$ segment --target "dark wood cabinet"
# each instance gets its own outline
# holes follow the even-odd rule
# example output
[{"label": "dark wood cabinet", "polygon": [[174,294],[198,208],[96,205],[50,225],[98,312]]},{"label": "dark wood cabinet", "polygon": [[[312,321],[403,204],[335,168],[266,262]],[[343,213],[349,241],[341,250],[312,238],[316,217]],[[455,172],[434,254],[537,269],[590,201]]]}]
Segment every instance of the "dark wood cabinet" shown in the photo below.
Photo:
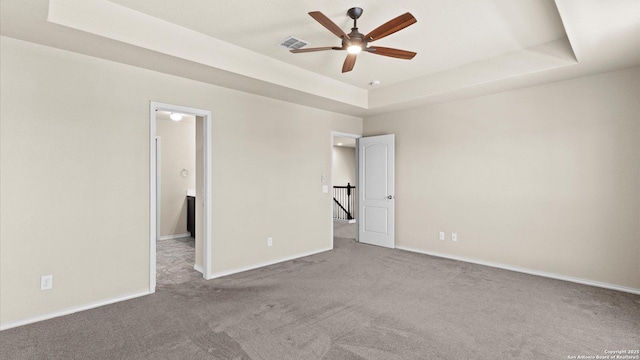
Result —
[{"label": "dark wood cabinet", "polygon": [[191,196],[187,196],[187,230],[191,233],[191,237],[195,238],[196,229],[195,222],[195,212],[196,208],[195,204],[196,202],[195,197]]}]

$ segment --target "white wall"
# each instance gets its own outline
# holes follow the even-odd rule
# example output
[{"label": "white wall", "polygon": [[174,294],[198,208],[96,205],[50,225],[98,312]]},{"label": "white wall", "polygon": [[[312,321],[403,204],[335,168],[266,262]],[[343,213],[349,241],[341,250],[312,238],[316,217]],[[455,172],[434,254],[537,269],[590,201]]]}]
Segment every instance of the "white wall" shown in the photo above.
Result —
[{"label": "white wall", "polygon": [[333,186],[346,186],[349,182],[352,186],[356,186],[356,179],[355,172],[356,168],[355,149],[356,148],[340,146],[334,146],[333,149]]},{"label": "white wall", "polygon": [[[195,157],[196,149],[195,141],[196,137],[195,119],[186,118],[178,122],[158,117],[156,124],[156,133],[160,138],[161,150],[160,183],[161,188],[160,233],[161,237],[187,234],[187,208],[186,193],[187,189],[196,189],[196,161]],[[187,170],[185,177],[182,173],[182,169]]]},{"label": "white wall", "polygon": [[[375,117],[364,119],[364,135],[396,133],[396,244],[402,247],[512,266],[636,289],[640,289],[640,154],[640,67],[625,70]],[[438,231],[447,231],[447,241],[438,240]],[[458,232],[458,243],[450,241],[451,232]]]},{"label": "white wall", "polygon": [[[156,101],[212,111],[213,172],[212,271],[218,274],[331,248],[331,197],[321,191],[320,175],[330,173],[330,133],[336,131],[359,134],[363,128],[361,119],[274,100],[69,52],[2,37],[0,44],[2,60],[0,64],[0,131],[0,326],[5,327],[60,312],[149,291],[149,101]],[[53,274],[53,290],[39,290],[40,275]],[[267,236],[273,237],[274,246],[266,247]]]}]

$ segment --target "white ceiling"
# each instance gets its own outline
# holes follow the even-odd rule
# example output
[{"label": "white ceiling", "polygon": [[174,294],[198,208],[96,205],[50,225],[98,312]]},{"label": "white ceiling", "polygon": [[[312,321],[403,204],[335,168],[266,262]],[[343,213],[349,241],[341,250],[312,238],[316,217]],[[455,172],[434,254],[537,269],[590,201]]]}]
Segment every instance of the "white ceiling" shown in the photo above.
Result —
[{"label": "white ceiling", "polygon": [[308,11],[321,11],[348,33],[353,24],[346,12],[352,3],[341,1],[309,1],[287,0],[253,1],[190,1],[188,6],[178,0],[153,1],[143,0],[111,0],[114,2],[284,62],[367,90],[371,81],[380,80],[383,86],[411,79],[469,63],[505,54],[566,37],[554,0],[499,0],[485,1],[451,0],[437,2],[420,0],[372,1],[358,1],[357,5],[365,10],[357,23],[361,33],[366,33],[389,20],[408,11],[416,17],[417,23],[374,44],[378,46],[394,47],[419,53],[413,60],[407,61],[361,53],[352,72],[344,74],[340,72],[346,52],[328,51],[319,53],[293,54],[276,45],[290,35],[309,42],[309,47],[324,46],[340,46],[340,40],[308,15]]},{"label": "white ceiling", "polygon": [[[364,0],[347,4],[339,0],[314,1],[310,0],[232,1],[194,0],[187,2],[174,0],[2,0],[0,12],[0,34],[7,36],[164,72],[287,101],[357,116],[364,116],[513,89],[640,65],[640,0],[450,0],[446,1],[402,0],[387,2]],[[365,33],[407,10],[417,18],[418,23],[373,44],[415,51],[419,53],[411,62],[364,53],[360,55],[353,71],[344,75],[340,71],[345,54],[337,51],[292,54],[276,45],[290,34],[310,42],[312,47],[338,45],[340,40],[306,14],[310,11],[321,11],[347,32],[352,24],[345,11],[353,5],[365,10],[358,24],[361,32]],[[369,87],[371,80],[381,80],[382,86]]]}]

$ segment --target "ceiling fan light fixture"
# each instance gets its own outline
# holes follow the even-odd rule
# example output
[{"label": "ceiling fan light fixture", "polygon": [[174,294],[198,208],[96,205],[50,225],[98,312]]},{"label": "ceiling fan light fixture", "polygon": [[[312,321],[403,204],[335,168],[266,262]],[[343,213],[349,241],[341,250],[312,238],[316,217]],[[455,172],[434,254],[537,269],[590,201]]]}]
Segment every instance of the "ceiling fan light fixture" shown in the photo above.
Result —
[{"label": "ceiling fan light fixture", "polygon": [[392,48],[382,47],[370,47],[369,43],[383,38],[407,27],[418,21],[408,12],[393,19],[379,26],[367,34],[363,34],[358,31],[357,20],[363,13],[362,8],[355,7],[348,10],[347,14],[353,21],[353,26],[349,34],[342,30],[339,26],[320,11],[314,11],[307,13],[316,21],[336,36],[342,40],[341,47],[331,46],[308,48],[291,49],[290,53],[303,53],[320,51],[339,50],[347,50],[348,54],[342,66],[342,74],[352,70],[355,64],[358,54],[364,51],[378,55],[408,60],[412,59],[417,53],[409,51]]},{"label": "ceiling fan light fixture", "polygon": [[351,54],[359,54],[362,50],[362,49],[361,45],[351,45],[347,48],[347,52]]}]

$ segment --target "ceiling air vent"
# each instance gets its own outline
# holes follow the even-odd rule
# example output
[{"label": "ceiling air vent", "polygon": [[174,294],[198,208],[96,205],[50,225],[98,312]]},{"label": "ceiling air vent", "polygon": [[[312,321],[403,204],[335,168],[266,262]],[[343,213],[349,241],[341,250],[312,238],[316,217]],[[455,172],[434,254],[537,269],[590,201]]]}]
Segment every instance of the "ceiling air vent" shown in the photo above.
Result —
[{"label": "ceiling air vent", "polygon": [[289,50],[296,50],[308,45],[309,43],[305,41],[296,38],[292,36],[289,36],[284,40],[280,43],[278,45],[285,48]]}]

